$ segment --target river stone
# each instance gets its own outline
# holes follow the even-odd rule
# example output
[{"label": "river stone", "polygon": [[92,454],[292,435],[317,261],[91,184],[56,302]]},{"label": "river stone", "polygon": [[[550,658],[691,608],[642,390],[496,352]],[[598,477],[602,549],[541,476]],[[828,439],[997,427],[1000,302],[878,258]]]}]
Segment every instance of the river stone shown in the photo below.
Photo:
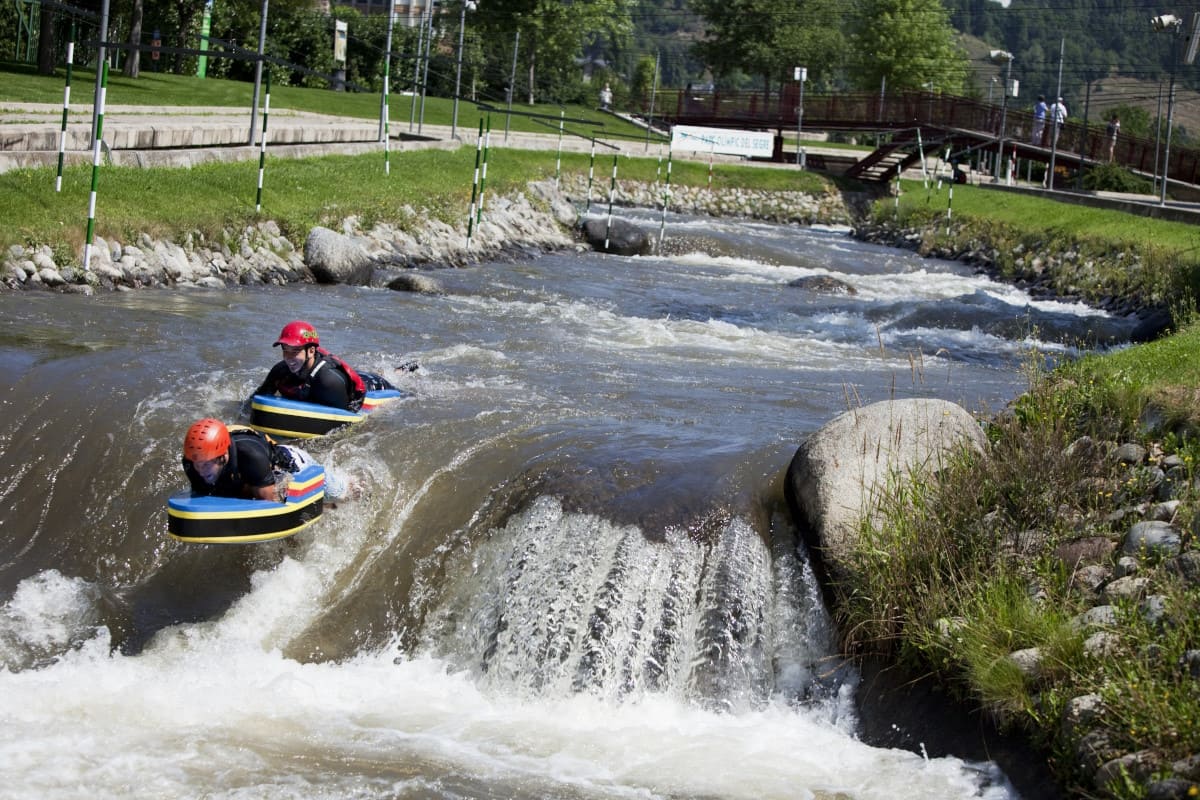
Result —
[{"label": "river stone", "polygon": [[830,294],[838,294],[857,295],[857,290],[852,284],[826,275],[797,277],[786,284],[790,287],[804,289],[809,291]]},{"label": "river stone", "polygon": [[1153,520],[1136,523],[1132,526],[1126,536],[1122,548],[1122,552],[1131,556],[1149,555],[1157,557],[1170,557],[1181,553],[1181,539],[1178,529],[1167,523]]},{"label": "river stone", "polygon": [[958,448],[965,447],[984,454],[987,440],[978,422],[961,406],[938,399],[903,399],[875,403],[835,417],[807,438],[794,455],[785,478],[785,493],[797,524],[821,556],[831,578],[843,577],[864,517],[877,526],[879,498],[893,475],[936,472]]},{"label": "river stone", "polygon": [[1085,629],[1095,627],[1117,626],[1118,622],[1117,610],[1115,606],[1109,605],[1099,605],[1091,608],[1074,617],[1071,622],[1072,626],[1077,629]]},{"label": "river stone", "polygon": [[327,284],[367,285],[373,270],[372,260],[364,248],[350,237],[321,226],[314,226],[310,231],[304,246],[304,260],[317,282]]},{"label": "river stone", "polygon": [[581,228],[584,239],[597,251],[627,256],[638,255],[647,255],[652,251],[648,235],[636,225],[623,219],[613,219],[609,221],[608,217],[587,219]]},{"label": "river stone", "polygon": [[1068,736],[1074,736],[1078,730],[1089,725],[1101,716],[1105,708],[1101,695],[1092,693],[1075,697],[1068,701],[1063,709],[1062,724],[1063,732]]},{"label": "river stone", "polygon": [[389,289],[395,291],[405,291],[424,294],[442,294],[444,290],[438,281],[429,276],[409,271],[399,273],[380,271],[373,280],[373,283],[383,278],[383,284]]}]

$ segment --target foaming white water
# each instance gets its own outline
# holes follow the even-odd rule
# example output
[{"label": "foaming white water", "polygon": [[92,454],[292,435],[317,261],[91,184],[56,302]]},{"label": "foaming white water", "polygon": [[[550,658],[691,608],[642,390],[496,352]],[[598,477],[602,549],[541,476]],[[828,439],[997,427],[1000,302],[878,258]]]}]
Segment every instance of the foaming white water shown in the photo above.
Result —
[{"label": "foaming white water", "polygon": [[[303,664],[284,657],[246,624],[265,605],[253,600],[220,621],[170,629],[138,656],[112,655],[104,632],[41,668],[0,674],[0,761],[6,765],[1,797],[51,799],[81,796],[136,798],[178,797],[383,798],[520,797],[643,798],[699,796],[754,799],[838,796],[855,799],[1012,797],[1002,778],[952,758],[927,760],[908,752],[865,747],[836,725],[777,700],[759,710],[733,714],[708,711],[666,696],[646,695],[618,704],[587,694],[545,697],[485,690],[469,675],[433,658],[395,658],[391,646],[338,663]],[[25,606],[38,594],[47,607],[65,601],[64,618],[71,615],[70,594],[56,579],[38,578],[21,587]],[[287,562],[256,578],[255,596],[271,583],[296,585],[302,566]]]}]

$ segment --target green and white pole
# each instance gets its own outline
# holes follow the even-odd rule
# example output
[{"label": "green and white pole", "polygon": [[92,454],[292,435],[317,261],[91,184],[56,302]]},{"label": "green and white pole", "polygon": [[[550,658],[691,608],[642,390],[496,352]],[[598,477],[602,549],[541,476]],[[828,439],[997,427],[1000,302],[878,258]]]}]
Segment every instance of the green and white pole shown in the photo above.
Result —
[{"label": "green and white pole", "polygon": [[479,130],[477,138],[477,145],[475,159],[474,177],[473,177],[471,201],[468,216],[467,247],[469,248],[474,229],[475,223],[477,192],[479,183],[484,121],[481,116],[479,123]]},{"label": "green and white pole", "polygon": [[385,60],[385,68],[383,80],[382,114],[383,122],[383,135],[385,170],[385,175],[390,175],[390,146],[389,123],[389,82],[390,60],[390,43],[389,45],[388,56]]},{"label": "green and white pole", "polygon": [[953,181],[951,181],[948,186],[948,202],[946,216],[946,233],[948,237],[951,233],[951,220],[953,196]]},{"label": "green and white pole", "polygon": [[265,165],[265,157],[270,100],[270,70],[267,66],[264,77],[264,102],[258,174],[256,197],[256,213],[261,211],[261,204]]},{"label": "green and white pole", "polygon": [[488,162],[490,146],[491,124],[490,111],[487,116],[486,132],[484,137],[483,146],[482,164],[480,176],[479,195],[479,199],[476,223],[481,225],[484,205],[484,196],[486,184]]},{"label": "green and white pole", "polygon": [[101,79],[95,139],[93,149],[91,189],[90,190],[83,265],[85,270],[90,269],[90,260],[94,239],[94,228],[100,161],[102,149],[102,134],[104,111],[106,98],[108,71],[108,64],[106,59],[102,64],[101,71]]},{"label": "green and white pole", "polygon": [[557,190],[560,186],[561,166],[561,158],[565,118],[565,110],[560,110],[560,123],[555,175],[555,186]]},{"label": "green and white pole", "polygon": [[707,191],[711,193],[711,188],[713,176],[713,164],[715,153],[715,141],[710,143],[710,157],[708,173],[707,187]]},{"label": "green and white pole", "polygon": [[591,150],[588,175],[587,194],[587,204],[585,209],[585,213],[590,212],[592,186],[593,186],[596,145],[594,136],[591,143]]},{"label": "green and white pole", "polygon": [[72,21],[66,55],[66,73],[63,104],[63,108],[58,155],[55,191],[60,192],[61,190],[65,151],[66,136],[70,97],[75,35],[75,22]]},{"label": "green and white pole", "polygon": [[606,253],[609,246],[609,238],[613,215],[613,207],[617,175],[618,161],[618,156],[614,153],[608,207],[608,217],[606,225],[606,229],[604,249]]},{"label": "green and white pole", "polygon": [[672,149],[668,148],[665,189],[663,196],[663,204],[658,245],[660,250],[664,239],[665,231],[665,221],[671,194]]}]

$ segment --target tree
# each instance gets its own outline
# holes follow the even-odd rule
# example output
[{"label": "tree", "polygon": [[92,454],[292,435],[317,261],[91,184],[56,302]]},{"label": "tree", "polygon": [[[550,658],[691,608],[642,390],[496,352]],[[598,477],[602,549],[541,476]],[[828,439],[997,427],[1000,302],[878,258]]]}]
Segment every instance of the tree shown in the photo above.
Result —
[{"label": "tree", "polygon": [[967,72],[967,56],[958,44],[946,10],[940,0],[862,0],[852,24],[851,40],[853,81],[860,89],[877,89],[885,79],[888,89],[919,90],[931,83],[941,90],[958,94],[964,89]]},{"label": "tree", "polygon": [[140,49],[136,49],[141,45],[143,18],[143,0],[133,0],[132,4],[129,37],[128,42],[134,47],[128,53],[123,69],[123,73],[126,77],[135,78],[139,76],[140,58]]},{"label": "tree", "polygon": [[799,0],[783,5],[773,0],[693,0],[693,6],[706,22],[706,39],[696,45],[696,52],[717,76],[727,77],[740,70],[760,77],[767,92],[773,83],[789,80],[795,66],[806,66],[815,81],[831,74],[845,46],[841,30],[842,7],[831,0]]},{"label": "tree", "polygon": [[519,61],[523,63],[528,77],[528,103],[533,104],[539,91],[560,100],[567,88],[580,72],[575,60],[589,44],[604,43],[601,49],[611,53],[619,48],[632,29],[630,10],[634,0],[575,0],[567,2],[560,0],[483,0],[476,14],[484,40],[503,46],[510,46],[516,32],[520,32]]}]

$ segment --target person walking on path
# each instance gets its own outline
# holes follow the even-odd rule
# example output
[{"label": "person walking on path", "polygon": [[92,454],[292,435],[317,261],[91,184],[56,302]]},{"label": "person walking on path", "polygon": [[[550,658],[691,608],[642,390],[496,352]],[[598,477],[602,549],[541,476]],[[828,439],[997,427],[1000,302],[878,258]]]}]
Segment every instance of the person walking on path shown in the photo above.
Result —
[{"label": "person walking on path", "polygon": [[1031,139],[1031,144],[1041,146],[1045,144],[1046,121],[1048,110],[1044,95],[1039,95],[1033,111],[1034,118],[1033,123]]},{"label": "person walking on path", "polygon": [[1062,128],[1068,116],[1068,111],[1060,95],[1051,109],[1051,115],[1053,123],[1053,135],[1056,144]]}]

